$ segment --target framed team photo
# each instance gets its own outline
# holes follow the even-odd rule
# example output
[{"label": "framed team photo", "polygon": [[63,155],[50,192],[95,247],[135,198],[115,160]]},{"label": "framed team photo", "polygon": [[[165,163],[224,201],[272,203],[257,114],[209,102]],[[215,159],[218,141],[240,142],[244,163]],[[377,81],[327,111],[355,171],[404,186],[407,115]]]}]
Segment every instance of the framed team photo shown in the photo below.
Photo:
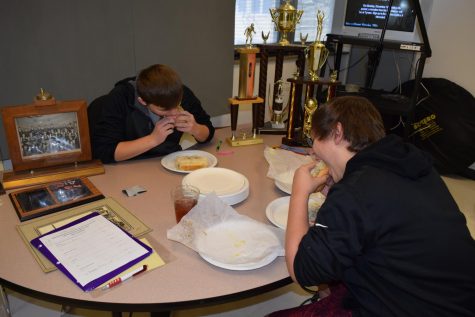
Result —
[{"label": "framed team photo", "polygon": [[7,140],[10,157],[14,171],[31,170],[38,168],[91,160],[91,152],[87,114],[87,106],[85,101],[66,101],[50,105],[26,105],[6,107],[2,109],[2,114]]}]

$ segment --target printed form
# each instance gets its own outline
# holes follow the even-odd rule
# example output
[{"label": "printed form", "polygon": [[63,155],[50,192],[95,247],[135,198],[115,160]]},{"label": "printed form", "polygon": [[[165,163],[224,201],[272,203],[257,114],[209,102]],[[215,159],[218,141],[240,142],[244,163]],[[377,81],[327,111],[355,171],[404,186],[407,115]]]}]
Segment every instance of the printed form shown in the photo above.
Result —
[{"label": "printed form", "polygon": [[95,216],[66,229],[41,237],[40,240],[51,252],[66,269],[76,278],[77,282],[83,286],[96,279],[134,260],[148,252],[145,248],[112,223],[102,216]]}]

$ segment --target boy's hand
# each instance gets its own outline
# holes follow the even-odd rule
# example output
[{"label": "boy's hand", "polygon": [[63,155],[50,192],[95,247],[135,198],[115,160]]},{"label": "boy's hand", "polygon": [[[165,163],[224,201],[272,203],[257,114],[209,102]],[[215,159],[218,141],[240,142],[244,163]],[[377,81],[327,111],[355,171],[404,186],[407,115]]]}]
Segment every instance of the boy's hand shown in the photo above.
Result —
[{"label": "boy's hand", "polygon": [[187,111],[182,111],[176,116],[175,123],[175,128],[179,131],[183,132],[187,132],[191,134],[193,134],[193,130],[197,124],[193,115]]},{"label": "boy's hand", "polygon": [[172,134],[175,126],[175,119],[172,117],[164,117],[156,123],[154,129],[151,134],[151,135],[156,143],[156,145],[163,143],[168,136],[168,135]]}]

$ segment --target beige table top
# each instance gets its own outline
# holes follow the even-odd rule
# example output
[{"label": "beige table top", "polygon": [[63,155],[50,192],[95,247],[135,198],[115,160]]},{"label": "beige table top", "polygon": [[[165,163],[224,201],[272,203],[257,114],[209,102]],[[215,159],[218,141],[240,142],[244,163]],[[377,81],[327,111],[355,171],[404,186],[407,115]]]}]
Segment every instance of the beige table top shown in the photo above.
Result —
[{"label": "beige table top", "polygon": [[[105,166],[106,174],[89,178],[106,197],[113,197],[154,230],[146,236],[154,244],[158,244],[158,252],[166,260],[167,264],[106,292],[84,293],[59,271],[44,274],[15,229],[20,222],[8,197],[3,195],[0,216],[0,282],[17,291],[43,299],[82,307],[108,310],[139,311],[157,311],[188,307],[221,302],[241,298],[273,289],[290,283],[284,260],[281,256],[265,267],[248,271],[232,271],[216,267],[204,261],[197,253],[181,244],[167,239],[166,231],[176,224],[173,206],[170,196],[170,189],[180,183],[185,174],[167,171],[160,163],[160,158],[119,163]],[[265,215],[265,208],[269,202],[286,194],[275,187],[273,180],[266,177],[268,165],[263,155],[264,147],[280,144],[282,136],[264,135],[264,144],[237,147],[232,148],[224,141],[230,134],[230,129],[221,129],[216,131],[215,139],[210,144],[197,146],[197,149],[208,151],[214,154],[217,140],[224,140],[221,149],[235,151],[232,155],[218,157],[218,167],[229,168],[245,175],[250,183],[250,195],[245,201],[233,206],[240,213],[249,216],[266,224],[270,224]],[[140,185],[146,188],[147,192],[134,197],[126,197],[121,190],[134,185]]]}]

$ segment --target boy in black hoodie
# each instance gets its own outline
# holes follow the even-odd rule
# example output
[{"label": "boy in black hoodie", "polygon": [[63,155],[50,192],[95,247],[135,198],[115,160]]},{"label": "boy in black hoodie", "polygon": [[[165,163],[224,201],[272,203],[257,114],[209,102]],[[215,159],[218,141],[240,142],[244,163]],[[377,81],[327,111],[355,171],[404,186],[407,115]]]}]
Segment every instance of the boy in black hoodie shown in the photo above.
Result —
[{"label": "boy in black hoodie", "polygon": [[132,77],[119,81],[109,93],[94,100],[88,108],[88,116],[93,157],[101,160],[105,163],[117,162],[130,159],[164,155],[181,150],[179,143],[181,137],[184,132],[190,133],[198,143],[204,143],[209,141],[213,138],[214,130],[209,116],[202,107],[201,102],[188,87],[182,84],[180,77],[173,69],[165,65],[156,64],[143,69],[136,78]]},{"label": "boy in black hoodie", "polygon": [[[335,182],[319,212],[314,227],[308,228],[307,203],[309,195],[324,184],[328,176],[312,177],[311,171],[315,164],[304,165],[297,170],[294,177],[286,236],[286,261],[290,275],[297,282],[305,286],[317,285],[324,283],[339,283],[338,294],[345,288],[344,300],[338,304],[340,314],[352,316],[475,316],[475,244],[466,225],[466,221],[443,181],[433,167],[431,159],[428,155],[394,135],[385,136],[381,115],[367,99],[360,97],[338,97],[316,111],[312,119],[313,151],[329,166],[329,174]],[[325,302],[317,303],[305,308],[307,313],[314,309],[316,313],[308,316],[320,316],[316,312]],[[272,316],[290,316],[290,312],[275,312]],[[335,312],[325,311],[323,315],[328,316]],[[294,311],[292,316],[299,316],[298,312]]]}]

